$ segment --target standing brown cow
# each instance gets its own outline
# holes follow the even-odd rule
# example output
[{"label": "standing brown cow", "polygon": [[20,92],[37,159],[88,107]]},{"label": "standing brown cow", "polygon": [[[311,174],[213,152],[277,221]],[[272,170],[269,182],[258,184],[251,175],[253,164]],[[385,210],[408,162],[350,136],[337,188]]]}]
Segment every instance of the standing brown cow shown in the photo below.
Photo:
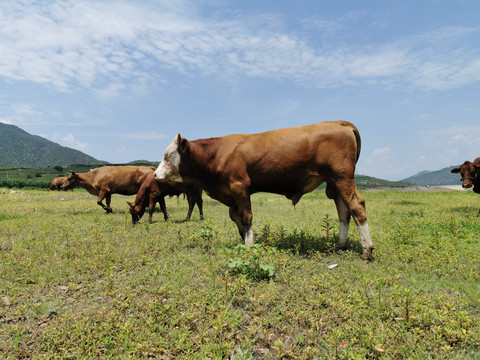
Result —
[{"label": "standing brown cow", "polygon": [[[115,193],[123,195],[132,195],[137,193],[140,187],[143,177],[148,173],[152,173],[155,169],[154,167],[140,166],[105,166],[97,168],[85,173],[77,173],[72,171],[66,182],[61,186],[62,190],[69,190],[78,187],[82,187],[87,190],[90,194],[98,196],[97,200],[97,204],[103,208],[108,213],[112,213],[112,208],[110,207],[111,195]],[[106,205],[103,204],[103,199],[106,199]]]},{"label": "standing brown cow", "polygon": [[196,203],[199,210],[200,218],[203,219],[203,208],[202,191],[198,186],[191,184],[186,184],[173,181],[163,180],[156,180],[152,171],[143,177],[142,183],[135,199],[134,203],[127,202],[130,207],[130,212],[132,216],[132,223],[137,223],[143,215],[147,206],[149,207],[149,212],[148,223],[152,224],[152,216],[157,202],[159,202],[161,210],[164,215],[164,219],[168,220],[167,212],[164,198],[167,196],[178,196],[183,193],[187,196],[188,210],[186,221],[190,220],[193,209]]},{"label": "standing brown cow", "polygon": [[473,185],[473,191],[480,194],[480,156],[474,160],[473,164],[471,161],[466,161],[459,167],[455,168],[451,170],[451,173],[461,173],[462,187],[465,188],[471,188]]},{"label": "standing brown cow", "polygon": [[339,236],[337,245],[339,249],[345,248],[350,219],[352,215],[358,227],[363,252],[362,259],[371,260],[373,247],[368,226],[364,200],[357,190],[354,179],[355,166],[359,156],[361,145],[359,132],[353,124],[343,121],[333,121],[276,130],[255,134],[236,134],[222,137],[189,141],[178,134],[164,152],[164,157],[155,173],[156,179],[168,179],[188,183],[195,183],[205,190],[210,196],[228,206],[231,219],[235,222],[246,246],[250,247],[254,240],[252,225],[252,213],[250,195],[259,192],[268,192],[282,194],[296,204],[304,194],[314,190],[323,182],[327,182],[326,195],[335,201],[340,222]]}]

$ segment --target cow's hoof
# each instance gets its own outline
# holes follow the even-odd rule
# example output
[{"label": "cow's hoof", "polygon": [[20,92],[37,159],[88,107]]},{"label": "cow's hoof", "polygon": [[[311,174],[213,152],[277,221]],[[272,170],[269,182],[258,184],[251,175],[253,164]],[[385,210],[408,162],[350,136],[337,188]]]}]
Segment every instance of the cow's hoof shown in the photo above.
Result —
[{"label": "cow's hoof", "polygon": [[113,212],[114,211],[110,208],[109,208],[107,209],[106,210],[107,215],[108,214]]},{"label": "cow's hoof", "polygon": [[362,254],[361,257],[364,260],[368,262],[373,260],[373,254],[372,256],[373,248],[369,248],[371,249],[364,249]]}]

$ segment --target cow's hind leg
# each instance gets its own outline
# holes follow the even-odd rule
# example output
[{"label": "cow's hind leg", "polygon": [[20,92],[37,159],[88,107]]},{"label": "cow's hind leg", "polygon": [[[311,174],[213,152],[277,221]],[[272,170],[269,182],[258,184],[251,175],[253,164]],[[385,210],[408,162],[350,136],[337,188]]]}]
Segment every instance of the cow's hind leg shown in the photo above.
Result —
[{"label": "cow's hind leg", "polygon": [[[342,202],[347,206],[348,211],[353,217],[358,228],[360,240],[363,250],[362,258],[365,260],[371,260],[372,258],[373,244],[371,240],[367,219],[365,201],[358,191],[353,179],[346,179],[344,180],[339,180],[336,185],[336,189],[338,196],[336,196],[337,210],[340,202],[340,209],[342,209]],[[345,210],[338,210],[339,212],[340,221],[342,222],[340,212]],[[343,229],[348,232],[348,227]],[[342,224],[339,230],[342,232]],[[340,235],[339,237],[339,246],[340,244]]]}]

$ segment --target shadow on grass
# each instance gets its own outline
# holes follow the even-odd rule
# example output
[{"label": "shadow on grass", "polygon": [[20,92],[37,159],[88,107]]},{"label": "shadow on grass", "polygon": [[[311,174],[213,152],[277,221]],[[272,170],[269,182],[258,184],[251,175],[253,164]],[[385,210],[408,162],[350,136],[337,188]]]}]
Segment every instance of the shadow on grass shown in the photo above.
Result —
[{"label": "shadow on grass", "polygon": [[480,216],[480,202],[478,207],[463,206],[453,207],[448,210],[452,213],[458,213],[467,216]]},{"label": "shadow on grass", "polygon": [[[338,236],[332,233],[312,234],[308,231],[304,229],[294,229],[290,234],[283,228],[276,230],[271,230],[269,224],[266,224],[261,233],[256,236],[256,241],[263,244],[298,255],[305,256],[321,253],[330,255],[336,252],[336,247]],[[358,243],[352,243],[348,242],[346,250],[350,250],[362,254],[362,246]]]}]

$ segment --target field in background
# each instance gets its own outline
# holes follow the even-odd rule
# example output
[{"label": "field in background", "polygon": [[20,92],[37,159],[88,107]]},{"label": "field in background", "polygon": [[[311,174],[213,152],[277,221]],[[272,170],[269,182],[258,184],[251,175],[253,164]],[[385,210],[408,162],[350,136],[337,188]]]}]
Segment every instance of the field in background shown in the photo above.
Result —
[{"label": "field in background", "polygon": [[107,215],[85,191],[63,192],[0,189],[0,358],[87,358],[229,359],[234,353],[237,359],[474,359],[480,357],[480,200],[473,192],[364,192],[375,251],[375,260],[368,264],[360,260],[357,228],[351,225],[348,250],[337,253],[333,249],[338,226],[334,204],[320,191],[308,194],[294,208],[286,198],[269,194],[253,195],[254,228],[259,244],[251,252],[244,249],[225,206],[204,196],[205,221],[200,221],[196,208],[190,222],[183,222],[187,212],[186,199],[166,199],[170,220],[164,223],[161,213],[154,213],[154,223],[148,226],[145,216],[138,225],[132,225],[125,201],[134,197],[113,196],[113,213]]}]

